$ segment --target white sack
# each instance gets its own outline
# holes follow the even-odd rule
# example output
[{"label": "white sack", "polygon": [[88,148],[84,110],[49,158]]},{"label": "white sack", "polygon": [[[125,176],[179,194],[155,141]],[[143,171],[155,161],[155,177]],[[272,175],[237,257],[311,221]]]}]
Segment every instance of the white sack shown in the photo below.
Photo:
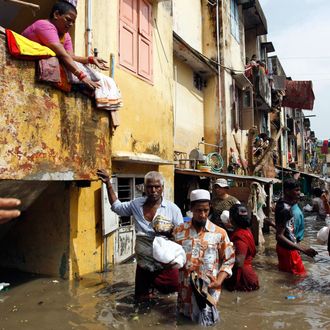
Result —
[{"label": "white sack", "polygon": [[325,226],[323,227],[319,230],[317,234],[317,238],[318,242],[320,242],[322,244],[326,244],[328,240],[329,234],[329,227]]},{"label": "white sack", "polygon": [[174,268],[182,268],[186,261],[186,255],[184,250],[182,246],[166,238],[159,236],[155,236],[153,243],[153,258],[158,261],[162,263],[169,264],[167,263],[176,264]]}]

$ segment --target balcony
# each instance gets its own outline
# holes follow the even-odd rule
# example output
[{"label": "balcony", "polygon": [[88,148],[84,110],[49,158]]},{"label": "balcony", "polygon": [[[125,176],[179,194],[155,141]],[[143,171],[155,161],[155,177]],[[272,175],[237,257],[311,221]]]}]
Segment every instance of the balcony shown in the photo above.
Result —
[{"label": "balcony", "polygon": [[243,9],[244,19],[244,26],[245,30],[255,30],[257,36],[258,35],[264,35],[268,33],[267,22],[267,21],[261,6],[258,0],[239,0],[237,4],[242,5]]},{"label": "balcony", "polygon": [[255,89],[256,101],[256,107],[258,110],[269,111],[271,107],[271,87],[269,81],[268,76],[263,69],[259,68],[258,72],[257,73],[253,75],[253,84]]},{"label": "balcony", "polygon": [[0,102],[1,106],[0,151],[1,155],[0,166],[0,179],[31,180],[38,181],[61,180],[88,180],[95,179],[95,172],[97,168],[110,168],[110,131],[109,112],[95,109],[91,100],[79,93],[64,93],[49,85],[36,82],[35,77],[35,61],[17,60],[11,57],[7,51],[4,33],[0,33]]}]

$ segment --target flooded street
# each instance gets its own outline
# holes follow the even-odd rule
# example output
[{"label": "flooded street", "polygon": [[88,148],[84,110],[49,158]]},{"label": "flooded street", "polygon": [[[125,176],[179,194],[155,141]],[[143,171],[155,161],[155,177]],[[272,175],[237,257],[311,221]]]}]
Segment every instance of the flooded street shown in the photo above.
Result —
[{"label": "flooded street", "polygon": [[[1,282],[11,282],[9,290],[0,292],[0,329],[62,329],[136,329],[147,328],[170,329],[176,328],[185,329],[196,329],[201,328],[184,319],[177,319],[175,305],[176,295],[161,296],[149,306],[135,306],[133,302],[135,263],[118,266],[109,274],[96,274],[85,277],[77,284],[53,278],[43,278],[26,275],[1,274]],[[307,278],[300,280],[277,270],[274,234],[266,235],[266,245],[258,254],[254,262],[260,281],[260,290],[252,293],[244,293],[223,291],[218,307],[222,319],[215,329],[330,329],[330,260],[327,256],[326,246],[317,245],[316,233],[324,224],[309,216],[306,220],[305,242],[311,244],[321,255],[314,261],[304,257],[304,262],[309,274]]]}]

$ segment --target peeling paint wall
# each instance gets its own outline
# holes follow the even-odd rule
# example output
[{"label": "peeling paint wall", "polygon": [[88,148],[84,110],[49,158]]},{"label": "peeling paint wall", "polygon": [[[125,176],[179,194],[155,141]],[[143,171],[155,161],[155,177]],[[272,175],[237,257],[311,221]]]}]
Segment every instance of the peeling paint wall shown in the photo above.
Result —
[{"label": "peeling paint wall", "polygon": [[[124,105],[120,110],[120,125],[117,129],[112,140],[112,153],[125,152],[145,153],[158,156],[167,160],[173,160],[173,79],[172,20],[170,4],[152,0],[153,46],[153,82],[145,81],[119,65],[119,59],[118,55],[119,49],[118,31],[119,27],[119,1],[111,0],[92,1],[92,20],[93,24],[92,39],[92,48],[97,48],[101,57],[109,61],[110,54],[114,55],[115,62],[114,71],[114,77],[121,91]],[[80,0],[78,6],[78,16],[76,24],[75,45],[76,54],[85,54],[86,6],[86,0]],[[140,173],[144,170],[148,171],[156,167],[150,165],[134,164],[131,173]],[[166,179],[171,180],[173,170]],[[103,24],[105,19],[108,24]]]},{"label": "peeling paint wall", "polygon": [[3,34],[0,41],[0,101],[1,107],[0,120],[2,124],[0,128],[0,179],[51,180],[71,180],[95,178],[95,170],[100,167],[109,168],[110,141],[109,136],[109,116],[108,112],[97,110],[93,108],[91,100],[79,93],[64,93],[47,84],[35,83],[35,65],[34,61],[15,60],[7,53]]},{"label": "peeling paint wall", "polygon": [[202,53],[202,19],[201,10],[202,0],[173,0],[173,30],[184,40],[192,47]]}]

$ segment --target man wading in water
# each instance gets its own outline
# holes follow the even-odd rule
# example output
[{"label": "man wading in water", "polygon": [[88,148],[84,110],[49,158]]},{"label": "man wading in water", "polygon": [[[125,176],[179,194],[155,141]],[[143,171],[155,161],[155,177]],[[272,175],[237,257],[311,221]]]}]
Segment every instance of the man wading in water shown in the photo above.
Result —
[{"label": "man wading in water", "polygon": [[181,245],[186,253],[186,264],[180,270],[180,284],[178,296],[178,312],[198,323],[202,325],[212,325],[218,321],[219,317],[216,306],[220,296],[222,284],[225,279],[232,274],[232,270],[235,260],[234,250],[232,245],[225,230],[212,223],[208,218],[210,210],[210,193],[206,190],[198,189],[192,191],[190,195],[191,209],[193,216],[191,220],[174,229],[173,234],[175,241]]},{"label": "man wading in water", "polygon": [[97,174],[107,187],[109,200],[111,205],[111,209],[120,216],[133,216],[135,221],[136,239],[135,251],[137,260],[137,264],[135,282],[135,298],[139,301],[152,298],[153,287],[162,293],[169,293],[178,291],[178,269],[172,269],[170,265],[164,265],[153,259],[152,246],[153,240],[156,234],[153,226],[153,222],[158,219],[161,221],[169,221],[175,226],[179,225],[183,223],[183,218],[180,209],[173,203],[163,198],[164,182],[164,178],[159,172],[153,171],[147,173],[144,178],[145,197],[140,197],[128,202],[121,202],[117,197],[112,187],[108,173],[104,170],[98,170]]},{"label": "man wading in water", "polygon": [[297,239],[295,233],[295,222],[293,208],[298,202],[300,195],[300,185],[298,181],[294,179],[289,179],[284,182],[284,198],[279,200],[276,205],[275,213],[276,233],[276,238],[277,242],[276,251],[278,256],[279,266],[279,270],[302,276],[307,275],[299,252],[301,252],[312,258],[319,253],[313,249],[308,247],[304,247],[297,243]]}]

